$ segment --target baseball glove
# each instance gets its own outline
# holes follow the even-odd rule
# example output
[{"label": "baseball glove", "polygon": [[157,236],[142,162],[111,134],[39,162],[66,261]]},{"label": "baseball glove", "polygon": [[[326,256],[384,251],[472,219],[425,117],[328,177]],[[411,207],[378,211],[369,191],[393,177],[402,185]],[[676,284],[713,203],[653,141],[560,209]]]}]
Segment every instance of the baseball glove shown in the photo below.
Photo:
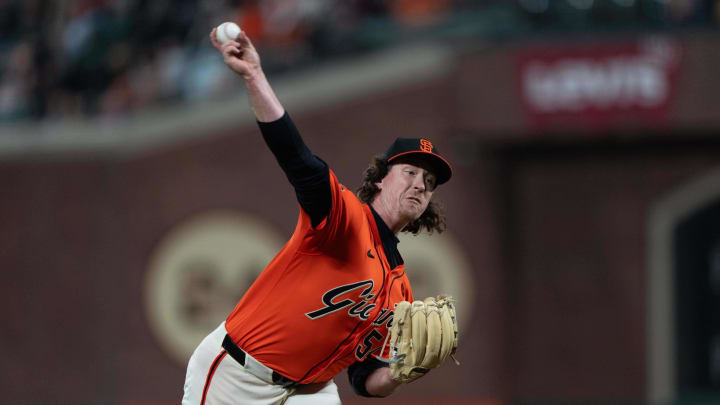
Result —
[{"label": "baseball glove", "polygon": [[411,303],[404,301],[397,303],[394,313],[393,321],[390,331],[390,342],[391,352],[390,365],[392,378],[396,381],[404,383],[409,383],[424,375],[431,369],[439,365],[456,351],[458,340],[458,331],[453,297],[448,296],[428,297],[423,301],[415,301]]}]

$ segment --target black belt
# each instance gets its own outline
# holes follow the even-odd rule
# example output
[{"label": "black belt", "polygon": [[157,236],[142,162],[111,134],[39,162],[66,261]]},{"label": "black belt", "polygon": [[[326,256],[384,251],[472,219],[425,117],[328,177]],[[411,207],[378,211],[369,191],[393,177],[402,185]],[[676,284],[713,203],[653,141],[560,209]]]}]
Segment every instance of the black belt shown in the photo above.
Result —
[{"label": "black belt", "polygon": [[[227,333],[222,343],[222,347],[226,350],[228,354],[240,364],[245,366],[246,353],[235,344]],[[286,377],[279,374],[273,370],[272,373],[272,380],[273,384],[279,385],[285,388],[289,388],[301,385],[294,381],[293,381]]]}]

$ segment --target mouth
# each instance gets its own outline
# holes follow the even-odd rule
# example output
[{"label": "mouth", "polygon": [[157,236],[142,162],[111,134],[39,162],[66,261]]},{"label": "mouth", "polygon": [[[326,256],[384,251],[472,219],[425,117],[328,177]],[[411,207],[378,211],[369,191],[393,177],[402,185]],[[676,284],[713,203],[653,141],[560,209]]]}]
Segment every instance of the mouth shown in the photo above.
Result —
[{"label": "mouth", "polygon": [[408,197],[408,199],[420,205],[422,204],[422,203],[419,198],[415,197]]}]

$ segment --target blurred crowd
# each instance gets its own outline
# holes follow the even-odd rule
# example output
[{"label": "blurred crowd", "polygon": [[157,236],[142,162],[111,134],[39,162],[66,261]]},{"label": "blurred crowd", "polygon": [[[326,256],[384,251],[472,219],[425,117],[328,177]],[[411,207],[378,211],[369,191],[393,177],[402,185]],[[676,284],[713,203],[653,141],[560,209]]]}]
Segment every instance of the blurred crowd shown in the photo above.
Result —
[{"label": "blurred crowd", "polygon": [[[34,119],[79,117],[126,114],[151,106],[207,99],[227,94],[238,86],[238,81],[229,80],[225,68],[207,39],[210,29],[224,21],[236,21],[248,33],[260,51],[265,69],[271,74],[373,49],[411,38],[422,32],[440,32],[439,28],[464,24],[472,27],[488,22],[480,17],[490,12],[505,13],[504,30],[512,30],[515,24],[518,31],[578,25],[626,23],[639,26],[716,25],[720,15],[719,0],[359,0],[57,0],[0,0],[0,122]],[[472,35],[489,30],[454,30]]]}]

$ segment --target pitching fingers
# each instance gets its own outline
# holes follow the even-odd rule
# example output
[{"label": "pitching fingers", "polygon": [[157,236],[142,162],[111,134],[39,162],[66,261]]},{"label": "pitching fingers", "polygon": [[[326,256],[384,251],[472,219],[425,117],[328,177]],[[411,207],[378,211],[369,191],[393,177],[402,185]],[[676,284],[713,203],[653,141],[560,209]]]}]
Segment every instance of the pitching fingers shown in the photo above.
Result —
[{"label": "pitching fingers", "polygon": [[242,51],[240,47],[240,44],[234,41],[227,41],[226,43],[222,44],[221,51],[224,57],[228,58],[228,57],[241,55]]},{"label": "pitching fingers", "polygon": [[217,28],[213,28],[209,35],[211,42],[218,50],[221,50],[222,44],[217,40],[216,31],[217,33]]},{"label": "pitching fingers", "polygon": [[249,38],[245,32],[245,31],[241,29],[236,39],[236,41],[240,42],[242,46],[253,47],[253,45]]}]

